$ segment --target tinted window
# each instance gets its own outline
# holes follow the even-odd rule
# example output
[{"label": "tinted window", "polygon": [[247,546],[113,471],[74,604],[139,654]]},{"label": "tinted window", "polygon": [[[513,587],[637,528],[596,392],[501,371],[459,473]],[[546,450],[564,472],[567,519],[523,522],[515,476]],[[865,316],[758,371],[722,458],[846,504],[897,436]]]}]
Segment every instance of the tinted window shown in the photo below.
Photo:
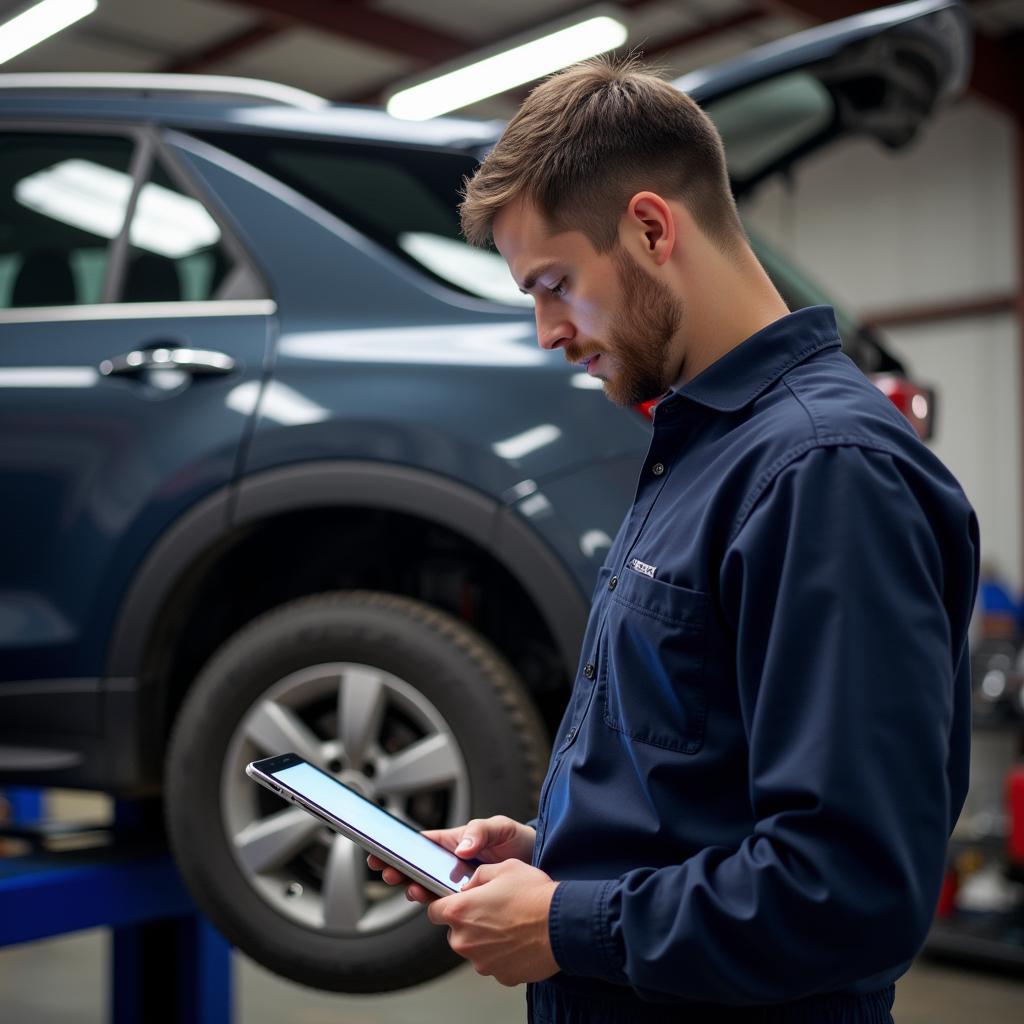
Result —
[{"label": "tinted window", "polygon": [[130,140],[88,135],[47,135],[27,133],[0,135],[0,308],[75,305],[101,302],[111,240],[121,232],[131,192],[131,179],[128,173],[133,147]]},{"label": "tinted window", "polygon": [[225,251],[219,227],[200,201],[184,193],[159,164],[155,164],[151,175],[140,191],[130,224],[128,254],[120,298],[122,302],[200,301],[220,297],[232,269],[232,262]]},{"label": "tinted window", "polygon": [[204,135],[208,141],[235,154],[300,192],[398,256],[445,284],[477,296],[514,305],[532,307],[533,299],[519,292],[502,257],[495,250],[485,251],[470,247],[461,237],[457,209],[463,177],[472,174],[478,162],[468,154],[404,147],[364,146],[289,139],[259,138],[223,133]]}]

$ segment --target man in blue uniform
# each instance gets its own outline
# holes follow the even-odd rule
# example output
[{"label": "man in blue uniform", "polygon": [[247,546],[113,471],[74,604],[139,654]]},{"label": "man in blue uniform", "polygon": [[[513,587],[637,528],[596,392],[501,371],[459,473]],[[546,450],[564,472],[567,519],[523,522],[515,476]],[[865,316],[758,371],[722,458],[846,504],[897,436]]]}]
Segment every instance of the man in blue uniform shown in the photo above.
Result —
[{"label": "man in blue uniform", "polygon": [[555,741],[537,818],[527,825],[496,817],[431,835],[452,850],[487,861],[464,892],[437,901],[415,884],[407,890],[449,934],[452,948],[504,984],[529,983],[530,1018],[538,1023],[635,1021],[890,1022],[894,987],[926,936],[943,874],[945,845],[967,789],[970,696],[965,639],[976,587],[978,542],[975,518],[957,483],[890,404],[843,354],[830,307],[789,311],[749,248],[730,193],[720,138],[690,99],[636,64],[596,59],[552,77],[533,91],[468,185],[461,211],[465,235],[476,245],[493,239],[522,290],[535,296],[538,340],[601,379],[608,397],[622,405],[661,396],[635,497],[599,577],[571,699]]}]

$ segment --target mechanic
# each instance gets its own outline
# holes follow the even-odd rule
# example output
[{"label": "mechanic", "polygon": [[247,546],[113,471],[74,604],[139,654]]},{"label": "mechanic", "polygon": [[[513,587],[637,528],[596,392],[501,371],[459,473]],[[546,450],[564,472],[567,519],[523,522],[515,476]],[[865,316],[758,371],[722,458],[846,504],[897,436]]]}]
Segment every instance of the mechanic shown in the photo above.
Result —
[{"label": "mechanic", "polygon": [[499,816],[428,834],[461,855],[485,860],[464,892],[438,900],[388,867],[382,876],[428,906],[429,919],[447,928],[452,949],[506,985],[528,982],[530,1020],[548,1022],[890,1022],[895,986],[926,938],[943,875],[946,842],[966,796],[971,691],[965,641],[977,583],[978,524],[959,486],[898,412],[841,351],[834,315],[827,305],[790,312],[750,249],[731,194],[721,139],[700,107],[634,58],[594,58],[549,78],[533,90],[466,187],[460,211],[465,238],[480,247],[493,240],[521,289],[534,296],[539,343],[601,380],[608,398],[624,406],[661,396],[635,497],[599,577],[572,695],[555,740],[536,820],[526,825]]}]

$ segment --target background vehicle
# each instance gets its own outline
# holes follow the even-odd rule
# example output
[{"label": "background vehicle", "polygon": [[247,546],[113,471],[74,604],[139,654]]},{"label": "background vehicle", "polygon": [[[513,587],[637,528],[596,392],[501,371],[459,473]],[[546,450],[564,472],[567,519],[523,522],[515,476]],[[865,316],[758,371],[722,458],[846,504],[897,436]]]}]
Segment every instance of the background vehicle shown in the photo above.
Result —
[{"label": "background vehicle", "polygon": [[[246,781],[242,768],[252,758],[294,749],[421,828],[455,823],[477,814],[531,815],[549,734],[568,692],[592,583],[629,498],[649,433],[642,415],[610,406],[588,377],[535,346],[533,322],[498,255],[471,251],[457,238],[456,191],[501,127],[454,119],[405,124],[366,108],[333,108],[295,90],[229,81],[198,94],[190,79],[133,78],[96,88],[62,76],[0,78],[0,486],[8,497],[0,516],[8,546],[0,599],[0,781],[164,794],[172,846],[195,898],[230,939],[278,973],[321,987],[363,992],[416,984],[456,962],[418,910],[369,875],[358,850]],[[958,8],[938,2],[889,19],[851,20],[681,82],[716,118],[729,145],[737,194],[847,132],[870,132],[892,146],[907,141],[937,103],[963,86],[967,43]],[[850,328],[846,349],[865,371],[903,371],[879,340]],[[821,298],[762,245],[760,250],[793,309]]]}]

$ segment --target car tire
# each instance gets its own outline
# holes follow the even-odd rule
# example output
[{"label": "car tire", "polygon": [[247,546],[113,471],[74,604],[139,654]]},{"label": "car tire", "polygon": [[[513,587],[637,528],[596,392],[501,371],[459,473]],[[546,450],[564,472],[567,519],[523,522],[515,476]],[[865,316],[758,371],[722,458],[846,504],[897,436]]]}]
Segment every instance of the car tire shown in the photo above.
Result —
[{"label": "car tire", "polygon": [[438,976],[461,962],[449,949],[443,930],[431,925],[420,907],[370,873],[359,849],[243,776],[247,761],[294,749],[418,827],[446,827],[474,817],[503,813],[522,821],[533,815],[546,758],[545,730],[522,682],[496,649],[466,624],[417,600],[377,592],[338,592],[294,600],[259,617],[227,640],[212,656],[187,693],[172,732],[166,761],[165,804],[170,842],[180,872],[201,909],[232,943],[265,967],[294,981],[332,991],[371,993],[412,986]]}]

